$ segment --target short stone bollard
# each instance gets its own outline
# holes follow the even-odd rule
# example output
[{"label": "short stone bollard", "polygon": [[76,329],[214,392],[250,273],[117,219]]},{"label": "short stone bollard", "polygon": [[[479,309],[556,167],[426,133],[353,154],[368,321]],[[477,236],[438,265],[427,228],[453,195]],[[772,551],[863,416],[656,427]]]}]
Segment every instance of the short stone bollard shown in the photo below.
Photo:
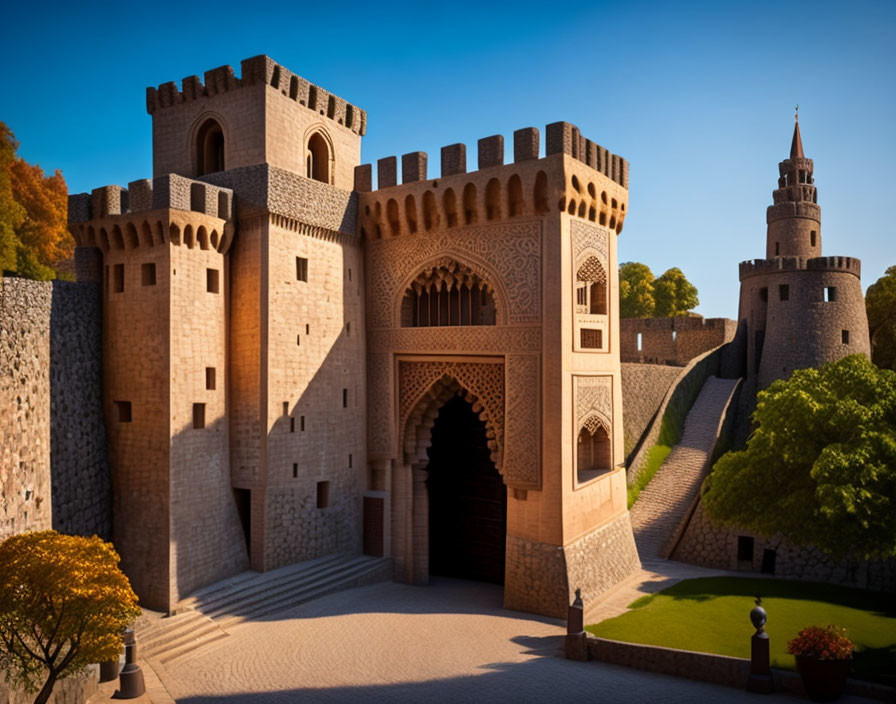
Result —
[{"label": "short stone bollard", "polygon": [[774,691],[773,679],[770,667],[769,637],[764,628],[767,618],[767,614],[761,606],[761,597],[757,596],[755,601],[756,605],[750,612],[750,619],[756,630],[751,639],[751,659],[750,674],[747,682],[746,689],[751,692],[768,694]]},{"label": "short stone bollard", "polygon": [[120,682],[120,689],[115,693],[115,698],[127,699],[136,698],[146,693],[142,670],[136,663],[137,654],[135,636],[132,628],[127,628],[124,637],[126,663],[119,676]]},{"label": "short stone bollard", "polygon": [[588,660],[587,643],[587,636],[584,630],[584,610],[580,589],[576,587],[574,600],[568,609],[567,628],[567,634],[565,638],[565,654],[568,659],[584,661]]}]

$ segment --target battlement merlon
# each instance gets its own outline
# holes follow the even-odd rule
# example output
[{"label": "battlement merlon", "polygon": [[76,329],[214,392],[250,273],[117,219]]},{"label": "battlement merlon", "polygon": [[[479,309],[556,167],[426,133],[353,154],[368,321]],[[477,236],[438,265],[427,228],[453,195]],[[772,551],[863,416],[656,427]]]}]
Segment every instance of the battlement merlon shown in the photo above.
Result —
[{"label": "battlement merlon", "polygon": [[[629,185],[629,162],[581,135],[576,126],[566,122],[556,122],[546,126],[545,155],[567,154],[608,177],[626,190]],[[514,131],[514,163],[538,159],[540,143],[538,128],[529,127]],[[504,136],[494,135],[478,140],[478,170],[504,165]],[[441,151],[441,178],[466,173],[466,145],[459,143],[443,147]],[[413,152],[402,156],[402,184],[427,180],[426,168],[428,159],[425,152]],[[398,185],[398,159],[394,156],[379,159],[377,163],[377,190]],[[363,164],[355,168],[355,190],[361,192],[372,192],[372,164]]]},{"label": "battlement merlon", "polygon": [[203,83],[197,75],[183,78],[180,90],[175,82],[168,82],[155,87],[146,88],[146,111],[151,115],[157,111],[202,97],[209,97],[244,87],[262,84],[270,86],[296,102],[329,118],[360,136],[366,133],[367,115],[365,111],[288,70],[264,54],[241,61],[241,77],[236,76],[232,67],[227,65],[205,72]]},{"label": "battlement merlon", "polygon": [[825,256],[812,258],[794,257],[781,257],[770,259],[760,259],[744,261],[739,264],[739,275],[741,281],[752,276],[803,270],[812,271],[833,271],[851,274],[861,279],[861,260],[853,257],[835,256]]},{"label": "battlement merlon", "polygon": [[127,189],[113,185],[96,188],[92,192],[70,195],[68,201],[68,224],[77,224],[114,215],[134,213],[151,210],[168,209],[197,212],[227,221],[233,218],[233,190],[190,179],[174,174],[130,182]]}]

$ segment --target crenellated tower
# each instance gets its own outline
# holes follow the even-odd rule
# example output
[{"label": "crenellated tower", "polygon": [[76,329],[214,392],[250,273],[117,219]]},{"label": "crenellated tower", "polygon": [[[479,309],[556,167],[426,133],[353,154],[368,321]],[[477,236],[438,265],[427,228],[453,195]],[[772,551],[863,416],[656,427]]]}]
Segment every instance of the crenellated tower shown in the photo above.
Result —
[{"label": "crenellated tower", "polygon": [[840,256],[822,256],[820,218],[813,161],[805,157],[798,119],[795,124],[789,158],[779,163],[778,188],[773,191],[774,202],[767,210],[767,250],[765,259],[741,262],[739,269],[741,286],[738,331],[736,341],[743,353],[743,375],[753,393],[766,387],[774,380],[788,377],[796,369],[814,367],[856,353],[870,354],[869,335],[860,277],[861,262],[855,258]]}]

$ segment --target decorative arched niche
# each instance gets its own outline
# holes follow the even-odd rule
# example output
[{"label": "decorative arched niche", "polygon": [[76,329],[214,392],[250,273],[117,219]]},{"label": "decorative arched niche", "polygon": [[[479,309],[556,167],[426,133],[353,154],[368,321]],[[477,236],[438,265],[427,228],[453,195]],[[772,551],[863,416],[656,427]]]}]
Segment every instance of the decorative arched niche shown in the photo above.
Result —
[{"label": "decorative arched niche", "polygon": [[613,467],[612,454],[612,446],[608,424],[606,420],[595,414],[591,414],[584,422],[579,429],[576,446],[576,461],[577,483],[587,482],[605,472],[611,471]]},{"label": "decorative arched niche", "polygon": [[497,318],[496,296],[493,287],[473,268],[450,257],[443,257],[424,267],[406,287],[401,304],[400,321],[401,327],[420,327],[486,325],[495,325]]},{"label": "decorative arched niche", "polygon": [[608,303],[608,279],[606,271],[596,256],[590,256],[577,268],[576,279],[576,300],[577,312],[594,315],[606,315]]}]

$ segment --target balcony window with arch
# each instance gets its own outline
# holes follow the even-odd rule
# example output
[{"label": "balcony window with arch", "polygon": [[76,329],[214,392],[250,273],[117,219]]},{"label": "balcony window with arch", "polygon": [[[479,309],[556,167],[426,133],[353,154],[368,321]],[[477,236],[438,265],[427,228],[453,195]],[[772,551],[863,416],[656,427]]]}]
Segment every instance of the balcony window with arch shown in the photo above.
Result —
[{"label": "balcony window with arch", "polygon": [[210,118],[202,124],[197,133],[196,144],[197,166],[197,177],[225,170],[225,142],[222,128],[216,120]]},{"label": "balcony window with arch", "polygon": [[307,144],[306,161],[306,177],[328,184],[332,181],[330,172],[331,162],[330,148],[327,141],[320,132],[314,132],[309,139]]},{"label": "balcony window with arch", "polygon": [[493,289],[470,268],[453,260],[445,260],[422,271],[409,286],[402,301],[401,314],[401,327],[463,326],[472,325],[496,325],[496,309]]},{"label": "balcony window with arch", "polygon": [[605,472],[612,470],[612,454],[611,443],[608,428],[605,422],[595,416],[590,416],[580,429],[577,440],[576,468],[577,472],[577,482],[582,483],[588,481]]},{"label": "balcony window with arch", "polygon": [[576,277],[576,309],[577,313],[596,315],[607,315],[607,276],[604,268],[596,257],[591,256],[579,267]]}]

